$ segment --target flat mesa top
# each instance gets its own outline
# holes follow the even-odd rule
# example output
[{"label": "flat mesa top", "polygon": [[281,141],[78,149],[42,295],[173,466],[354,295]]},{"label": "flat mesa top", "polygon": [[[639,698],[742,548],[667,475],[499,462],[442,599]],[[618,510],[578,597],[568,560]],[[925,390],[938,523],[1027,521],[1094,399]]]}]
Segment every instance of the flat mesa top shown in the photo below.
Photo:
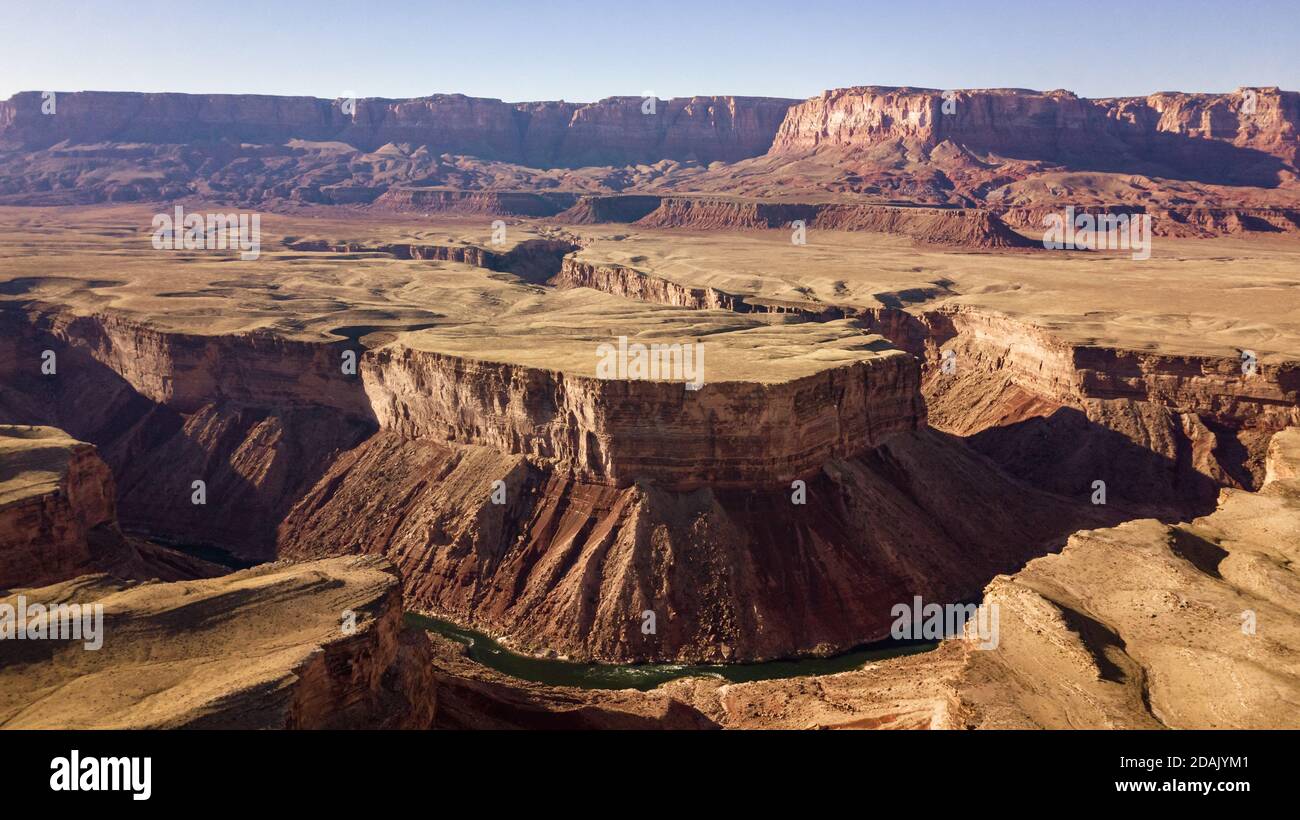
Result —
[{"label": "flat mesa top", "polygon": [[[492,245],[492,216],[454,218],[347,211],[262,214],[261,258],[245,262],[233,251],[158,251],[151,246],[151,219],[161,206],[121,205],[67,208],[0,208],[0,309],[7,303],[50,304],[80,314],[116,311],[160,329],[208,335],[262,331],[304,341],[359,339],[372,348],[400,338],[412,346],[590,373],[588,348],[609,336],[656,336],[668,343],[715,335],[719,370],[734,350],[736,378],[762,378],[770,366],[744,367],[773,349],[735,331],[763,326],[784,344],[809,344],[828,331],[772,316],[688,311],[624,299],[568,296],[517,276],[453,262],[402,259],[370,248],[398,245],[472,246],[501,253],[535,239],[561,239],[579,244],[578,261],[627,267],[694,288],[711,287],[749,299],[787,305],[903,308],[911,312],[966,307],[1039,325],[1071,343],[1181,355],[1234,356],[1248,348],[1263,362],[1300,361],[1300,242],[1285,238],[1182,240],[1154,237],[1151,259],[1135,261],[1128,252],[970,252],[917,248],[905,236],[809,230],[807,245],[792,245],[788,231],[668,231],[629,225],[564,226],[542,221],[508,219],[507,243]],[[813,368],[822,354],[768,354],[769,361]],[[305,242],[348,247],[347,251],[302,249]],[[194,210],[230,212],[230,208],[194,206]]]},{"label": "flat mesa top", "polygon": [[1196,240],[1153,237],[1151,259],[1137,261],[1124,251],[987,253],[917,248],[904,236],[808,230],[806,245],[794,245],[784,230],[742,232],[646,230],[635,226],[599,225],[572,229],[584,246],[576,258],[595,264],[627,266],[673,282],[789,304],[897,307],[914,312],[960,305],[1021,319],[1049,330],[1070,342],[1181,355],[1236,355],[1240,349],[1253,349],[1262,361],[1300,360],[1300,242],[1282,237]]},{"label": "flat mesa top", "polygon": [[[388,223],[351,225],[299,216],[263,215],[260,258],[245,262],[233,251],[165,251],[152,248],[149,230],[151,210],[136,206],[104,209],[0,209],[0,305],[36,303],[60,307],[81,315],[107,311],[165,331],[206,335],[264,332],[302,341],[357,339],[370,348],[394,342],[417,349],[597,377],[598,346],[627,336],[629,343],[705,344],[705,381],[781,382],[858,361],[903,354],[879,337],[868,335],[846,323],[799,323],[789,316],[691,310],[621,298],[586,289],[559,290],[530,283],[515,275],[455,262],[401,259],[386,253],[362,250],[386,244],[473,245],[498,252],[504,248],[490,244],[490,221],[441,223],[435,228]],[[555,236],[550,226],[522,224],[509,227],[514,243]],[[317,241],[350,247],[344,252],[293,250],[286,245]]]},{"label": "flat mesa top", "polygon": [[[880,336],[866,334],[847,321],[821,323],[788,321],[779,318],[714,310],[697,310],[640,303],[584,288],[527,296],[491,322],[434,328],[398,334],[395,345],[479,360],[509,363],[597,378],[603,343],[616,349],[622,336],[628,345],[701,345],[704,353],[702,378],[705,383],[732,382],[780,383],[804,377],[825,370],[884,357],[906,355]],[[667,381],[692,381],[690,373],[662,377]],[[691,348],[690,356],[697,356],[699,348]],[[683,359],[693,367],[695,359]]]},{"label": "flat mesa top", "polygon": [[55,490],[66,471],[74,448],[82,443],[60,430],[50,427],[19,425],[0,425],[0,508],[31,497],[44,495]]}]

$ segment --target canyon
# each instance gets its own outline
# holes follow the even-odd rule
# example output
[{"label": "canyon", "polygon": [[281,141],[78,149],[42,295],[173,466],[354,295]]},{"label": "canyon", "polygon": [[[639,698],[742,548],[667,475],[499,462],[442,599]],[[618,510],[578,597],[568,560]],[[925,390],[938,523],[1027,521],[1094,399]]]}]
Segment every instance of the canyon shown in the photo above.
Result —
[{"label": "canyon", "polygon": [[[110,638],[101,654],[58,644],[5,642],[0,725],[12,727],[516,728],[1109,728],[1290,726],[1297,690],[1294,553],[1300,542],[1295,433],[1300,429],[1300,209],[1295,161],[1300,97],[1274,88],[1089,101],[1064,91],[911,89],[859,86],[800,100],[735,97],[557,103],[510,103],[459,96],[352,101],[224,95],[61,93],[53,116],[33,91],[0,103],[0,596],[104,606]],[[894,606],[917,598],[1000,608],[1002,639],[989,650],[972,634],[947,635],[935,648],[836,674],[731,683],[710,676],[675,679],[646,691],[582,689],[513,678],[475,663],[465,647],[403,616],[417,612],[479,631],[512,653],[579,664],[736,664],[832,657],[889,639]],[[150,220],[177,201],[190,213],[259,210],[261,255],[151,247]],[[1044,248],[1042,220],[1068,205],[1089,213],[1151,214],[1151,255]],[[610,378],[598,368],[603,345],[703,349],[701,377]]]}]

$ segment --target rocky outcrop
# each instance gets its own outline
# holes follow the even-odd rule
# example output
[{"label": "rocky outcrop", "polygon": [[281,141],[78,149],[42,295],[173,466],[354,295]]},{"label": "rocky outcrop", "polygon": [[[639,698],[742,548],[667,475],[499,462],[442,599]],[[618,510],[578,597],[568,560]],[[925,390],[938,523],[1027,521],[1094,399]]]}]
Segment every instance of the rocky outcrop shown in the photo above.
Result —
[{"label": "rocky outcrop", "polygon": [[[359,378],[342,373],[339,345],[302,343],[268,335],[203,336],[160,331],[116,315],[77,317],[57,311],[0,313],[0,320],[15,353],[0,364],[7,389],[0,397],[0,422],[56,424],[82,440],[93,442],[113,470],[118,490],[118,511],[125,527],[183,543],[215,545],[246,559],[265,560],[273,556],[274,524],[316,480],[336,454],[355,445],[376,429]],[[58,375],[40,374],[43,349],[57,353]]]},{"label": "rocky outcrop", "polygon": [[698,309],[720,309],[738,312],[750,312],[752,306],[742,297],[709,287],[689,287],[627,266],[600,264],[569,257],[564,260],[559,273],[552,279],[551,284],[562,289],[585,287],[618,296],[659,304]]},{"label": "rocky outcrop", "polygon": [[493,251],[474,245],[453,244],[441,245],[405,243],[365,243],[312,239],[286,241],[286,247],[295,251],[337,253],[376,253],[387,254],[399,259],[410,259],[457,262],[496,271],[513,273],[530,282],[540,282],[548,280],[559,270],[566,255],[579,248],[567,240],[539,239],[528,240],[518,243],[508,251]]},{"label": "rocky outcrop", "polygon": [[[1181,356],[1070,343],[1041,328],[1014,319],[956,307],[929,317],[930,326],[944,328],[929,348],[925,392],[933,425],[972,438],[972,444],[1017,476],[1073,496],[1086,495],[1092,480],[1106,481],[1115,499],[1144,500],[1153,504],[1176,504],[1180,498],[1195,505],[1212,504],[1219,486],[1258,487],[1263,479],[1265,448],[1272,433],[1300,422],[1300,372],[1294,363],[1257,363],[1250,373],[1240,358]],[[950,355],[954,373],[943,372],[940,356]],[[1061,463],[1076,460],[1078,469],[1061,469]]]},{"label": "rocky outcrop", "polygon": [[94,447],[52,428],[0,425],[0,589],[72,577],[91,565],[91,532],[98,528],[116,527],[114,484],[107,465],[96,455]]},{"label": "rocky outcrop", "polygon": [[789,228],[796,219],[811,229],[864,231],[904,235],[923,243],[988,249],[1032,247],[1032,243],[1009,228],[997,216],[982,210],[902,207],[879,205],[813,204],[772,203],[733,198],[732,197],[664,197],[658,208],[637,221],[638,225],[657,228],[726,229]]},{"label": "rocky outcrop", "polygon": [[1161,93],[1142,98],[1087,100],[1066,91],[1037,92],[1020,89],[996,89],[948,91],[870,86],[830,90],[791,109],[772,143],[772,154],[831,147],[857,149],[895,141],[930,149],[947,141],[973,152],[1009,158],[1064,162],[1080,167],[1121,170],[1124,163],[1150,162],[1191,171],[1196,163],[1214,163],[1212,170],[1221,181],[1260,183],[1295,159],[1296,127],[1300,120],[1300,94],[1271,88],[1243,89],[1228,95]]},{"label": "rocky outcrop", "polygon": [[752,97],[697,97],[655,101],[653,111],[638,97],[615,97],[588,104],[559,102],[511,103],[450,93],[404,100],[365,98],[353,101],[255,95],[205,95],[110,92],[56,93],[56,116],[42,114],[42,94],[26,91],[0,103],[0,148],[40,149],[66,140],[76,143],[197,143],[217,141],[281,144],[290,140],[335,141],[372,151],[392,142],[424,146],[434,154],[460,154],[537,166],[620,165],[670,159],[690,159],[702,162],[731,161],[764,153],[792,100]]},{"label": "rocky outcrop", "polygon": [[431,647],[422,634],[404,634],[399,583],[389,564],[377,558],[343,557],[296,565],[270,564],[213,579],[165,584],[128,585],[91,575],[54,586],[16,591],[0,601],[14,606],[20,593],[29,602],[53,602],[103,608],[102,647],[89,652],[80,641],[0,641],[0,726],[7,728],[426,728],[432,725],[437,704]]},{"label": "rocky outcrop", "polygon": [[[1126,204],[1122,205],[1075,205],[1075,212],[1079,214],[1147,214],[1151,216],[1151,235],[1185,238],[1207,238],[1221,236],[1287,234],[1300,233],[1300,208],[1196,207],[1150,207]],[[1043,231],[1049,217],[1060,217],[1063,207],[1057,203],[1028,206],[994,207],[1004,222],[1032,233]]]},{"label": "rocky outcrop", "polygon": [[117,578],[172,580],[215,576],[224,573],[225,568],[122,533],[116,514],[116,487],[109,469],[91,444],[75,440],[62,431],[49,427],[0,424],[0,589],[60,581],[89,572],[105,572]]},{"label": "rocky outcrop", "polygon": [[368,353],[363,361],[363,380],[379,425],[407,437],[489,446],[499,451],[564,463],[582,479],[625,486],[637,479],[653,480],[677,489],[782,484],[816,471],[827,459],[859,454],[899,432],[915,430],[925,422],[918,392],[919,374],[914,361],[899,350],[777,384],[734,381],[707,383],[692,392],[683,382],[603,379],[391,346]]}]

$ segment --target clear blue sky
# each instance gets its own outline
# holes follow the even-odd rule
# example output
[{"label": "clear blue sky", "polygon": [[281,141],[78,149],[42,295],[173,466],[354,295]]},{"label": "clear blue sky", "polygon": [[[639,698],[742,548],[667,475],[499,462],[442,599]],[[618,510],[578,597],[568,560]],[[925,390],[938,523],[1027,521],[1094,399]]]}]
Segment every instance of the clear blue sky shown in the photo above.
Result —
[{"label": "clear blue sky", "polygon": [[1159,90],[1228,91],[1242,85],[1274,85],[1300,90],[1300,0],[1155,0],[1119,3],[1006,0],[847,2],[808,0],[692,0],[688,2],[510,2],[344,2],[275,0],[165,3],[128,0],[0,0],[0,100],[19,90],[130,90],[402,97],[449,91],[512,100],[557,99],[588,101],[611,95],[741,94],[808,97],[828,88],[862,84],[913,85],[941,88],[990,87],[1068,88],[1086,96],[1137,95]]}]

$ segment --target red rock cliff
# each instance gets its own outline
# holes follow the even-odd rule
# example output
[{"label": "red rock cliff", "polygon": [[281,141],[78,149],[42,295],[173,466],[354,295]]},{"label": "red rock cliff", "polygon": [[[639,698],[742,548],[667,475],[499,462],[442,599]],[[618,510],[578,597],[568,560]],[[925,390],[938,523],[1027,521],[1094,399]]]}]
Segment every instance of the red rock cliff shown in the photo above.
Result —
[{"label": "red rock cliff", "polygon": [[110,142],[185,143],[220,140],[277,144],[292,139],[341,141],[369,151],[391,142],[426,146],[434,153],[462,154],[539,166],[567,166],[643,163],[664,160],[732,161],[764,153],[792,100],[725,96],[656,100],[653,113],[644,113],[641,97],[613,97],[593,103],[545,102],[513,103],[449,93],[405,100],[357,99],[355,109],[345,114],[343,100],[257,95],[207,95],[100,92],[57,93],[54,115],[42,114],[42,95],[25,91],[0,104],[0,148],[44,148],[64,140],[85,143]]}]

